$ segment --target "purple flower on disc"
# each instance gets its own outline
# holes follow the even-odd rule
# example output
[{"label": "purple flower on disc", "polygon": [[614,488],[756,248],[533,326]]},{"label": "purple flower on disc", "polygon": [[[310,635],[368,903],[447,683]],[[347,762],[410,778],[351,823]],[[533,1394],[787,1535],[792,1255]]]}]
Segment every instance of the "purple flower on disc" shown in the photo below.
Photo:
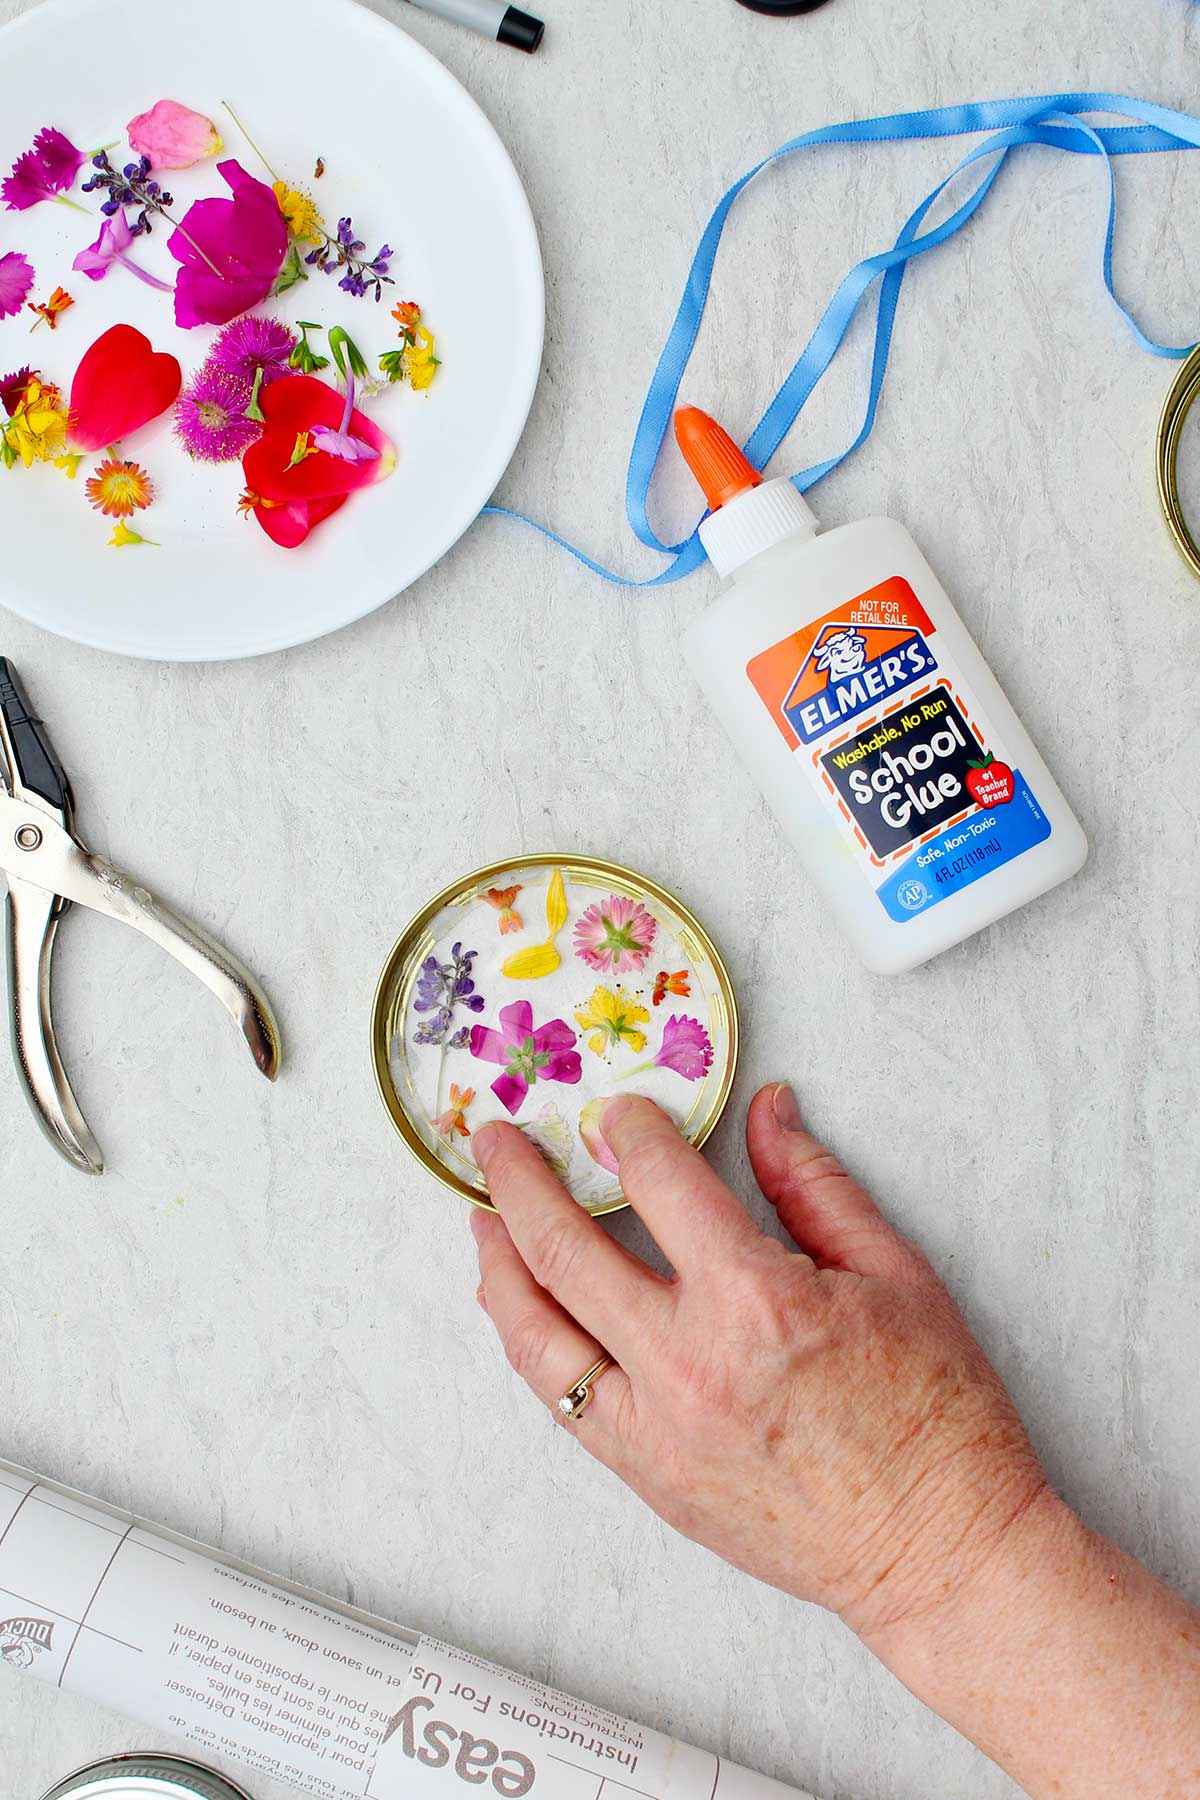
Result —
[{"label": "purple flower on disc", "polygon": [[175,431],[184,447],[194,459],[213,463],[237,460],[261,433],[262,425],[246,416],[251,393],[250,384],[224,371],[205,366],[180,396],[175,407]]},{"label": "purple flower on disc", "polygon": [[478,951],[463,951],[461,941],[452,945],[450,961],[443,964],[432,954],[425,959],[417,980],[413,1010],[423,1016],[414,1035],[415,1042],[424,1045],[440,1045],[445,1042],[453,1022],[454,1009],[460,1006],[473,1013],[482,1012],[486,1001],[476,990],[471,970]]},{"label": "purple flower on disc", "polygon": [[0,319],[19,314],[33,286],[35,271],[27,259],[21,252],[11,251],[0,256]]},{"label": "purple flower on disc", "polygon": [[470,1046],[473,1057],[499,1065],[506,1071],[491,1084],[493,1092],[511,1115],[517,1114],[530,1088],[540,1080],[575,1085],[582,1080],[582,1061],[574,1047],[578,1035],[561,1018],[534,1029],[532,1007],[528,1001],[516,1001],[499,1012],[500,1030],[479,1026],[472,1028]]},{"label": "purple flower on disc", "polygon": [[32,148],[21,155],[14,164],[10,174],[0,185],[0,194],[9,210],[23,211],[47,199],[56,199],[72,186],[86,158],[86,153],[79,151],[61,131],[51,127],[43,127],[34,139]]},{"label": "purple flower on disc", "polygon": [[288,249],[288,229],[272,189],[248,174],[235,159],[218,163],[217,170],[231,190],[231,199],[207,198],[194,203],[168,241],[169,252],[181,265],[176,283],[175,320],[184,329],[203,324],[224,324],[261,303],[271,291]]},{"label": "purple flower on disc", "polygon": [[208,358],[208,366],[222,370],[251,384],[262,369],[261,386],[288,372],[289,357],[297,342],[295,334],[279,320],[259,315],[247,315],[230,322],[217,335]]}]

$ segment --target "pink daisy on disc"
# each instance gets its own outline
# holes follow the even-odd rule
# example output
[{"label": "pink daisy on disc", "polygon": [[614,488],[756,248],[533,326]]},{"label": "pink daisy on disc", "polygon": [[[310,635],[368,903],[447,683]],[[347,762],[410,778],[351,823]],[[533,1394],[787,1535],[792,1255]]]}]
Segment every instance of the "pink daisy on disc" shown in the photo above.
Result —
[{"label": "pink daisy on disc", "polygon": [[610,895],[604,900],[592,904],[583,913],[574,930],[575,953],[591,968],[601,973],[637,971],[642,969],[652,949],[657,931],[657,922],[641,903],[618,895]]}]

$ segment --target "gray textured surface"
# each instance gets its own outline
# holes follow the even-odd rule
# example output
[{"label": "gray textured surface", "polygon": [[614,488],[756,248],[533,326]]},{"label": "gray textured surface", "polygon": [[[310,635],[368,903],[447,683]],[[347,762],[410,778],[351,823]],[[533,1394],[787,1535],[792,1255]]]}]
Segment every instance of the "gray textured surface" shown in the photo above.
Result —
[{"label": "gray textured surface", "polygon": [[[485,520],[407,597],[333,640],[243,666],[173,669],[103,658],[4,618],[3,641],[51,718],[91,844],[146,875],[251,959],[279,1005],[289,1058],[276,1092],[256,1080],[218,1008],[154,949],[102,921],[75,916],[62,935],[57,1008],[65,1053],[112,1170],[92,1185],[52,1158],[1,1068],[3,1453],[226,1547],[809,1786],[823,1800],[1001,1800],[1011,1786],[884,1675],[834,1622],[735,1575],[672,1535],[570,1444],[509,1379],[477,1307],[466,1218],[408,1162],[373,1093],[365,1035],[373,979],[396,930],[427,893],[469,865],[522,850],[569,845],[643,866],[700,909],[729,956],[745,1006],[746,1053],[736,1106],[713,1154],[746,1192],[737,1116],[759,1080],[790,1074],[813,1117],[939,1263],[1016,1393],[1056,1481],[1092,1521],[1200,1597],[1200,1431],[1196,1409],[1196,706],[1200,597],[1158,525],[1149,452],[1168,367],[1138,353],[1099,289],[1101,171],[1032,151],[1011,168],[969,238],[913,273],[901,315],[889,389],[872,446],[818,492],[826,521],[894,510],[922,542],[1075,803],[1095,850],[1076,882],[911,977],[883,982],[858,972],[678,664],[678,636],[710,591],[704,576],[654,596],[622,596],[517,529]],[[1187,2],[837,0],[809,19],[770,23],[722,0],[545,0],[552,31],[532,62],[413,13],[405,21],[479,96],[525,174],[543,237],[550,300],[546,371],[529,429],[501,491],[621,558],[623,458],[647,375],[710,201],[755,154],[818,122],[919,104],[1087,84],[1189,105],[1198,26]],[[930,146],[825,155],[770,175],[746,202],[688,394],[746,426],[854,256],[880,246],[953,152]],[[1123,166],[1118,272],[1152,330],[1193,337],[1200,156]],[[28,1800],[73,1764],[146,1735],[26,1680],[0,1680],[2,1800]],[[787,447],[792,467],[844,441],[861,405],[862,340]],[[692,499],[670,481],[663,510],[681,524]]]}]

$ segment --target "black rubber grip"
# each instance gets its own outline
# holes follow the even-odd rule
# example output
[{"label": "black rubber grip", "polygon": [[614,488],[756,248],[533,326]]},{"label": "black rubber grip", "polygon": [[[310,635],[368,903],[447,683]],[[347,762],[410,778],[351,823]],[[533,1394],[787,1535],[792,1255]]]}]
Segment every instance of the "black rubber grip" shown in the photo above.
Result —
[{"label": "black rubber grip", "polygon": [[497,33],[497,42],[520,49],[531,54],[537,51],[542,41],[545,27],[542,21],[510,4],[505,13]]},{"label": "black rubber grip", "polygon": [[17,673],[7,658],[0,657],[0,705],[8,730],[16,765],[12,773],[16,783],[44,799],[48,804],[66,815],[70,812],[72,803],[69,783],[40,720],[34,713]]}]

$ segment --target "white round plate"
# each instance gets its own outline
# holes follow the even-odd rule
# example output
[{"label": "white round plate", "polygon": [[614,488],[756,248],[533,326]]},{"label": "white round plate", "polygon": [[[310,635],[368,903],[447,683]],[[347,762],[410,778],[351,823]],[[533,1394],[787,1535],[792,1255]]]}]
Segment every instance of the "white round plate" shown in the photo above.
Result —
[{"label": "white round plate", "polygon": [[[418,300],[443,362],[431,391],[392,388],[368,406],[396,444],[400,461],[388,481],[356,493],[296,551],[276,548],[253,520],[237,516],[241,466],[193,463],[174,437],[169,413],[122,442],[155,480],[156,503],[132,522],[158,546],[110,547],[111,523],[89,508],[82,488],[93,458],[72,482],[50,466],[0,471],[0,603],[38,625],[91,647],[158,660],[215,660],[260,654],[305,642],[359,619],[407,587],[453,545],[487,501],[513,453],[532,404],[542,353],[545,292],[536,232],[523,187],[494,129],[452,75],[395,25],[349,0],[159,0],[137,20],[108,0],[48,0],[0,32],[5,99],[0,126],[0,174],[50,124],[84,148],[114,140],[113,165],[130,159],[125,123],[166,97],[213,117],[231,156],[259,179],[271,178],[220,103],[226,99],[279,173],[314,195],[329,225],[347,213],[371,256],[385,240],[395,251],[383,302],[348,296],[320,271],[257,311],[345,326],[372,364],[399,341],[390,309],[397,299]],[[73,189],[92,217],[46,202],[22,213],[0,210],[0,251],[23,250],[36,268],[35,299],[62,284],[76,300],[53,330],[30,331],[31,314],[0,321],[0,374],[31,362],[66,391],[84,350],[113,323],[129,322],[181,361],[185,379],[203,362],[216,331],[175,327],[172,299],[117,268],[96,284],[69,267],[77,251],[97,237],[101,194],[85,195]],[[199,196],[227,194],[216,160],[159,177],[174,196],[176,218]],[[162,223],[134,251],[163,280],[175,277]]]}]

